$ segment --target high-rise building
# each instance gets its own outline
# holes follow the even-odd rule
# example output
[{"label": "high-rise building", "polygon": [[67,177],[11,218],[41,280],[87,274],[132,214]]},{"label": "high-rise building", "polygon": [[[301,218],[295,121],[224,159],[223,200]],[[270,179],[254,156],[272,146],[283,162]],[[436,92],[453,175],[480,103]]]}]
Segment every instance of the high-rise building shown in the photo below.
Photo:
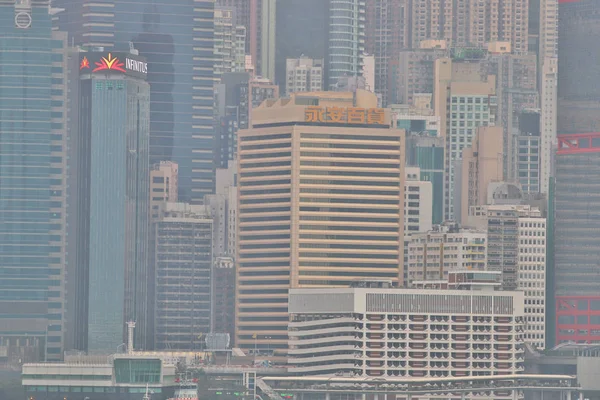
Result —
[{"label": "high-rise building", "polygon": [[600,45],[595,39],[600,27],[598,23],[599,17],[596,13],[598,6],[597,2],[591,0],[571,1],[573,2],[560,1],[558,23],[558,114],[558,125],[557,130],[559,134],[574,134],[600,131],[600,105],[595,100],[600,93],[599,89],[596,83],[600,76],[600,72],[596,66],[596,58]]},{"label": "high-rise building", "polygon": [[392,70],[392,79],[389,89],[389,102],[393,103],[413,105],[413,95],[420,93],[434,93],[434,63],[436,59],[447,56],[448,52],[444,41],[430,41],[428,46],[421,45],[422,48],[401,50],[398,54],[397,67]]},{"label": "high-rise building", "polygon": [[[440,287],[412,289],[391,288],[388,282],[360,282],[348,288],[291,289],[289,305],[290,312],[288,366],[293,374],[331,376],[349,374],[367,379],[416,379],[516,374],[524,370],[523,321],[527,313],[522,292],[493,290],[498,284],[496,274],[485,272],[465,272],[453,274],[444,283],[437,281]],[[511,399],[513,394],[494,392],[494,398]]]},{"label": "high-rise building", "polygon": [[517,180],[525,194],[531,193],[531,194],[540,192],[540,131],[541,114],[539,109],[535,110],[523,110],[519,116],[519,134],[516,140],[515,148],[517,155],[517,164],[516,169]]},{"label": "high-rise building", "polygon": [[489,271],[498,271],[502,273],[502,286],[507,290],[519,290],[524,292],[526,317],[525,315],[524,340],[540,349],[545,348],[546,310],[546,219],[537,207],[514,204],[490,205],[471,208],[469,224],[475,227],[487,229],[488,243],[488,253],[487,266]]},{"label": "high-rise building", "polygon": [[435,115],[440,117],[440,131],[445,140],[446,147],[445,160],[445,219],[455,219],[454,209],[455,175],[456,161],[461,159],[462,150],[466,147],[470,146],[479,126],[491,126],[495,125],[497,102],[495,91],[495,76],[488,76],[484,81],[479,72],[479,63],[455,62],[447,58],[440,58],[435,61],[434,106]]},{"label": "high-rise building", "polygon": [[540,119],[540,172],[540,193],[549,194],[550,181],[554,174],[554,158],[557,133],[597,132],[595,120],[597,114],[594,103],[589,101],[591,88],[595,81],[593,70],[587,69],[595,60],[589,56],[595,53],[594,47],[599,45],[589,40],[597,29],[594,20],[596,6],[595,2],[585,1],[567,2],[562,0],[559,13],[559,0],[540,0],[538,56],[538,82],[541,114]]},{"label": "high-rise building", "polygon": [[212,220],[209,208],[203,205],[191,205],[183,203],[163,203],[158,220],[154,225],[155,229],[156,279],[155,344],[156,350],[201,350],[205,335],[210,332],[211,310],[212,230]]},{"label": "high-rise building", "polygon": [[111,352],[124,341],[125,321],[136,321],[135,347],[146,348],[146,325],[148,316],[148,219],[150,207],[149,168],[150,87],[146,81],[146,60],[132,53],[92,52],[81,52],[80,57],[78,104],[79,123],[77,160],[71,160],[78,167],[77,198],[77,268],[81,271],[78,300],[88,304],[77,317],[76,325],[87,325],[87,342],[82,350],[93,352]]},{"label": "high-rise building", "polygon": [[489,53],[485,59],[481,61],[482,75],[496,75],[496,93],[498,101],[496,124],[503,128],[503,153],[504,157],[503,166],[505,179],[513,181],[517,179],[517,151],[515,147],[519,124],[520,113],[524,110],[538,107],[539,97],[537,89],[537,62],[535,54],[522,55]]},{"label": "high-rise building", "polygon": [[[433,116],[433,111],[430,107],[431,95],[422,94],[416,97],[422,98],[425,102],[420,108],[395,105],[392,107],[396,120],[397,129],[404,129],[406,133],[406,166],[411,167],[418,167],[420,171],[420,180],[431,182],[433,191],[432,214],[432,224],[439,224],[443,223],[444,201],[444,153],[445,147],[443,138],[439,136],[439,117]],[[420,99],[416,103],[421,104]]]},{"label": "high-rise building", "polygon": [[218,168],[227,169],[230,162],[236,159],[237,153],[237,130],[247,129],[253,108],[259,106],[265,99],[274,99],[278,97],[278,87],[265,78],[253,78],[247,73],[226,73],[221,78],[221,82],[215,85],[215,116],[217,123],[215,129],[214,165]]},{"label": "high-rise building", "polygon": [[[365,35],[365,2],[361,0],[277,0],[263,0],[262,15],[262,67],[260,74],[278,84],[283,92],[286,82],[286,59],[297,59],[303,55],[307,58],[324,60],[324,87],[334,90],[339,78],[345,76],[360,76],[362,72]],[[265,63],[269,66],[265,69]]]},{"label": "high-rise building", "polygon": [[328,48],[327,76],[329,89],[333,90],[337,84],[340,77],[347,76],[360,76],[362,71],[363,57],[365,50],[365,35],[366,5],[363,0],[329,0],[329,23]]},{"label": "high-rise building", "polygon": [[393,75],[400,73],[397,55],[404,49],[409,47],[409,16],[410,2],[406,0],[367,0],[366,5],[365,50],[374,56],[374,85],[368,89],[382,96],[382,105],[387,106],[389,102],[390,92],[394,86]]},{"label": "high-rise building", "polygon": [[301,92],[322,91],[323,89],[324,69],[323,60],[314,60],[307,57],[301,57],[297,59],[287,59],[286,66],[286,72],[285,91],[288,95],[292,93]]},{"label": "high-rise building", "polygon": [[558,136],[558,150],[556,156],[556,178],[554,201],[555,212],[554,229],[554,275],[556,303],[556,342],[574,341],[578,342],[593,343],[600,340],[600,332],[598,316],[600,309],[600,282],[597,278],[599,269],[600,251],[595,234],[600,228],[597,205],[600,200],[600,183],[597,179],[600,175],[600,133]]},{"label": "high-rise building", "polygon": [[404,231],[406,235],[416,232],[426,232],[432,230],[432,213],[433,193],[432,182],[426,180],[422,180],[419,167],[406,167],[405,172],[406,176],[405,187],[404,218]]},{"label": "high-rise building", "polygon": [[[367,91],[375,92],[375,68],[376,70],[375,56],[370,54],[363,54],[363,63],[360,75],[364,78],[365,82],[365,87]],[[378,94],[379,98],[382,95]]]},{"label": "high-rise building", "polygon": [[489,185],[493,182],[503,181],[503,132],[501,127],[479,127],[471,146],[463,148],[460,169],[456,171],[456,190],[454,197],[455,220],[465,224],[467,220],[470,207],[488,204],[487,203]]},{"label": "high-rise building", "polygon": [[0,122],[0,276],[0,346],[3,356],[14,362],[56,360],[63,357],[65,326],[65,269],[66,199],[67,93],[66,80],[67,64],[66,35],[52,31],[52,17],[47,0],[0,1]]},{"label": "high-rise building", "polygon": [[160,205],[165,202],[178,202],[178,166],[176,163],[169,161],[163,161],[152,166],[150,170],[150,179],[149,183],[150,187],[150,195],[151,217],[154,218],[158,217]]},{"label": "high-rise building", "polygon": [[216,7],[214,13],[214,52],[215,56],[214,71],[215,80],[219,80],[224,73],[235,72],[245,72],[245,53],[246,27],[236,24],[236,15],[234,9],[229,7]]},{"label": "high-rise building", "polygon": [[442,39],[448,42],[449,47],[475,47],[486,48],[489,42],[508,42],[513,53],[522,54],[528,52],[528,0],[494,0],[482,2],[469,2],[462,4],[455,3],[450,0],[413,0],[411,6],[411,17],[412,25],[409,32],[412,48],[418,48],[422,41],[430,39]]},{"label": "high-rise building", "polygon": [[[258,18],[260,11],[260,0],[216,0],[215,5],[219,7],[229,7],[234,9],[236,17],[237,24],[243,26],[246,32],[245,45],[245,54],[251,54],[251,47],[255,47],[257,43],[251,44],[252,39],[255,43],[257,39],[256,35]],[[254,55],[251,58],[256,59]]]},{"label": "high-rise building", "polygon": [[260,75],[274,82],[276,78],[275,66],[276,64],[276,30],[279,23],[276,17],[277,15],[277,0],[259,0],[262,2],[260,19],[261,17],[260,46],[260,62],[258,70]]},{"label": "high-rise building", "polygon": [[280,86],[280,91],[284,93],[287,78],[286,65],[288,59],[297,59],[303,56],[315,60],[323,60],[323,82],[327,82],[326,76],[328,61],[329,1],[317,0],[277,0],[276,20],[277,24],[276,28],[275,77],[274,82]]},{"label": "high-rise building", "polygon": [[270,100],[253,110],[251,129],[239,131],[239,170],[238,191],[239,211],[237,273],[236,345],[250,351],[279,352],[287,350],[288,290],[295,287],[344,286],[358,278],[375,277],[402,283],[404,184],[404,131],[391,128],[391,117],[388,110],[378,108],[375,94],[359,90],[355,93],[329,92],[294,94],[291,99]]},{"label": "high-rise building", "polygon": [[233,340],[235,334],[235,262],[237,251],[237,228],[236,230],[238,204],[237,199],[237,162],[230,162],[227,169],[216,168],[216,193],[206,197],[205,203],[210,206],[213,220],[213,244],[212,307],[211,311],[212,317],[212,331],[216,333],[228,333]]},{"label": "high-rise building", "polygon": [[151,112],[150,159],[153,164],[162,161],[175,161],[179,166],[179,201],[200,203],[205,195],[214,191],[213,164],[213,127],[214,43],[214,0],[135,2],[126,2],[111,0],[99,3],[91,0],[55,0],[52,5],[64,9],[58,16],[58,27],[70,34],[70,43],[92,47],[103,47],[107,51],[128,51],[132,44],[149,63],[148,82],[151,88]]},{"label": "high-rise building", "polygon": [[430,232],[412,233],[407,240],[408,254],[407,269],[407,286],[413,286],[413,281],[433,281],[447,279],[449,272],[466,270],[481,271],[486,270],[487,254],[487,233],[482,230],[459,229],[457,225],[436,225]]}]

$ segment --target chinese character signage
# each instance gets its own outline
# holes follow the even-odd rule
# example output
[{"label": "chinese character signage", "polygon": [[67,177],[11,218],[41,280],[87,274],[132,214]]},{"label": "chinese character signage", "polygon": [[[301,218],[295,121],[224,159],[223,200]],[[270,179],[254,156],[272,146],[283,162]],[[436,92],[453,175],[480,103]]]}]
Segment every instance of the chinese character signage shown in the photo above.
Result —
[{"label": "chinese character signage", "polygon": [[147,64],[145,59],[139,56],[127,53],[99,52],[82,52],[80,55],[80,61],[79,66],[80,74],[96,74],[100,73],[105,74],[125,74],[145,79],[147,74]]},{"label": "chinese character signage", "polygon": [[347,108],[337,107],[328,107],[310,106],[305,108],[305,122],[322,123],[363,124],[361,125],[390,125],[385,116],[385,110],[381,108],[359,108],[351,107]]}]

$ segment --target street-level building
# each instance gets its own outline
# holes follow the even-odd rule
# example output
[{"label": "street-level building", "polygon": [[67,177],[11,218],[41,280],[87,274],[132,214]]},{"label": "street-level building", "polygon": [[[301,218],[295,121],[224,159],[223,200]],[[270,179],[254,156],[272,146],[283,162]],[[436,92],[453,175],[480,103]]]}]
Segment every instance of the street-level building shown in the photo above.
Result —
[{"label": "street-level building", "polygon": [[165,400],[173,397],[174,392],[178,385],[176,381],[176,368],[175,363],[157,355],[139,354],[114,354],[110,356],[67,356],[64,363],[42,363],[24,364],[22,368],[22,384],[28,399],[43,400],[83,399],[96,400],[125,400],[142,399],[147,391],[153,400]]}]

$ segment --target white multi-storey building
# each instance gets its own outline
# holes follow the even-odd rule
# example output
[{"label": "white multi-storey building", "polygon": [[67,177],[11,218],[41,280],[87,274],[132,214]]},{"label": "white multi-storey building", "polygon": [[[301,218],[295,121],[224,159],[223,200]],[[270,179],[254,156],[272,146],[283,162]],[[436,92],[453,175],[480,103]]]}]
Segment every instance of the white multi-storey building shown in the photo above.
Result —
[{"label": "white multi-storey building", "polygon": [[297,59],[286,59],[286,92],[289,96],[290,93],[302,92],[321,91],[323,90],[323,59],[313,59],[303,56]]},{"label": "white multi-storey building", "polygon": [[404,228],[405,236],[417,232],[426,232],[432,230],[432,213],[433,191],[432,182],[421,180],[420,168],[416,167],[408,167],[405,169],[406,177],[405,186],[404,219]]},{"label": "white multi-storey building", "polygon": [[469,270],[482,271],[486,270],[487,256],[487,235],[485,231],[459,229],[455,226],[435,226],[433,231],[413,234],[407,240],[407,274],[406,281],[410,287],[413,281],[446,279],[451,271]]},{"label": "white multi-storey building", "polygon": [[[464,285],[469,290],[458,290],[462,285],[446,285],[455,289],[404,289],[392,288],[384,282],[371,283],[361,282],[363,287],[315,289],[290,289],[289,306],[290,317],[288,361],[291,372],[304,375],[323,375],[348,374],[367,377],[455,377],[514,374],[523,371],[523,334],[524,300],[522,292],[494,291],[494,284]],[[486,275],[486,273],[462,273],[470,279],[479,279],[474,275]]]},{"label": "white multi-storey building", "polygon": [[519,217],[519,263],[517,283],[518,289],[523,291],[525,295],[525,341],[542,350],[545,346],[545,315],[546,307],[545,300],[546,270],[546,219],[532,213],[529,217]]}]

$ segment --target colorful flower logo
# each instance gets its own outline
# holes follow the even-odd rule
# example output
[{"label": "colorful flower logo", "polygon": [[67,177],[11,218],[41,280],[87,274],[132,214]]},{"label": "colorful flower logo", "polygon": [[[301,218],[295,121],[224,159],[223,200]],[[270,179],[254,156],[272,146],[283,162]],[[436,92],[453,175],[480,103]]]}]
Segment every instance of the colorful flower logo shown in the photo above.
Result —
[{"label": "colorful flower logo", "polygon": [[91,68],[90,67],[90,64],[88,58],[85,56],[84,56],[80,63],[80,70],[87,69]]},{"label": "colorful flower logo", "polygon": [[123,72],[125,73],[124,64],[117,58],[115,56],[114,58],[110,52],[107,57],[102,57],[100,62],[95,62],[97,67],[91,72],[96,72],[104,70],[113,70]]}]

